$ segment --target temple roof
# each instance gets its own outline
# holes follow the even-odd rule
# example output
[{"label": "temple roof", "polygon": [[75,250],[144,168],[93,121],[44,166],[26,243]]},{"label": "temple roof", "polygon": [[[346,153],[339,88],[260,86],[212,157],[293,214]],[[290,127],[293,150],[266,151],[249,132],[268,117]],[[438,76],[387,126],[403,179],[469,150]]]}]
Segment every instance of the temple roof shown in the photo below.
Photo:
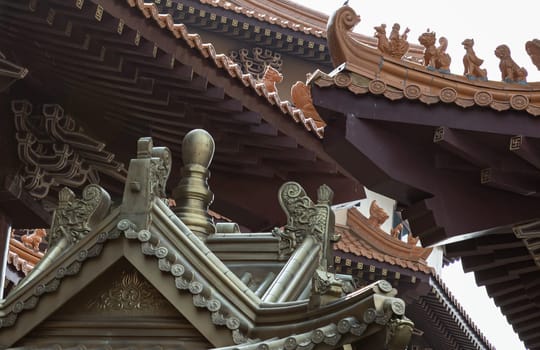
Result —
[{"label": "temple roof", "polygon": [[[261,292],[261,284],[249,285],[211,251],[205,243],[216,231],[203,209],[208,206],[207,169],[212,158],[214,141],[204,130],[195,130],[184,138],[183,169],[184,177],[176,192],[176,205],[173,212],[164,196],[165,184],[171,169],[171,153],[165,147],[153,147],[151,138],[143,138],[138,141],[137,157],[130,162],[124,195],[121,205],[112,207],[110,197],[104,189],[94,184],[86,186],[80,199],[66,187],[59,194],[59,203],[48,238],[49,246],[47,253],[39,263],[0,305],[0,341],[3,347],[25,343],[25,335],[117,262],[124,259],[146,279],[215,347],[248,349],[256,345],[276,350],[286,342],[291,349],[301,348],[309,342],[314,347],[334,348],[359,341],[381,348],[387,344],[403,350],[411,335],[412,323],[403,317],[405,303],[394,297],[396,292],[388,282],[380,281],[353,292],[345,292],[344,285],[327,270],[326,250],[330,241],[332,214],[328,200],[333,197],[329,187],[321,186],[317,203],[313,203],[297,183],[285,183],[280,191],[279,200],[288,217],[286,227],[268,233],[246,234],[241,240],[256,240],[259,235],[275,241],[277,274],[266,281]],[[226,229],[224,239],[239,240],[232,227],[225,222]],[[95,340],[82,338],[80,342],[95,346]],[[388,332],[381,340],[372,334]],[[306,223],[302,220],[306,215],[313,218]],[[49,346],[59,341],[53,337]]]},{"label": "temple roof", "polygon": [[[42,90],[55,91],[55,108],[65,109],[77,122],[84,126],[84,135],[107,144],[107,152],[113,153],[116,161],[128,161],[126,143],[142,134],[151,133],[156,143],[170,147],[175,155],[180,152],[180,139],[191,128],[204,127],[212,131],[221,147],[215,157],[212,180],[214,187],[223,189],[215,208],[229,217],[246,217],[245,224],[252,228],[268,227],[270,219],[278,217],[279,207],[260,203],[244,208],[245,200],[230,200],[242,196],[231,183],[236,182],[243,187],[278,189],[282,179],[302,180],[310,190],[315,190],[315,181],[324,182],[337,189],[355,187],[354,191],[336,191],[336,200],[345,201],[363,195],[363,189],[341,171],[322,149],[318,141],[324,128],[311,118],[306,118],[300,109],[281,99],[277,92],[269,92],[264,83],[243,72],[223,54],[218,54],[211,43],[203,43],[199,35],[190,33],[167,13],[159,14],[156,5],[140,3],[116,2],[99,5],[88,2],[61,4],[43,0],[37,5],[33,2],[15,5],[7,3],[2,6],[1,17],[9,26],[0,42],[14,50],[23,61],[27,58],[31,75],[17,95],[23,95],[33,107],[42,101],[32,101],[31,96],[40,95]],[[110,180],[107,186],[120,187],[117,179]],[[40,45],[26,45],[36,40]]]},{"label": "temple roof", "polygon": [[341,234],[341,239],[334,244],[334,249],[341,252],[348,253],[397,266],[414,271],[418,271],[429,274],[433,272],[433,268],[429,267],[426,260],[433,249],[418,247],[411,243],[404,242],[397,238],[385,232],[379,227],[373,225],[368,220],[357,208],[350,208],[347,212],[347,225],[336,225],[336,232]]},{"label": "temple roof", "polygon": [[400,297],[404,298],[409,305],[410,315],[415,323],[417,328],[424,332],[424,337],[434,346],[444,346],[448,348],[453,348],[477,350],[486,349],[495,349],[458,301],[435,270],[427,264],[426,259],[433,249],[419,247],[402,241],[372,224],[356,207],[347,209],[347,225],[336,225],[336,233],[341,234],[341,239],[334,244],[336,258],[335,262],[340,272],[349,274],[361,281],[369,282],[372,278],[385,278],[398,288]]},{"label": "temple roof", "polygon": [[[336,70],[330,79],[321,78],[326,82],[320,82],[320,86],[335,86],[348,89],[356,94],[369,93],[384,96],[391,100],[406,98],[412,100],[419,100],[425,104],[442,103],[453,103],[461,107],[490,107],[498,111],[511,109],[525,111],[535,116],[540,114],[540,83],[527,83],[523,81],[492,81],[464,75],[456,75],[444,70],[429,66],[430,62],[419,63],[390,56],[379,49],[369,47],[354,39],[351,33],[352,29],[360,20],[352,8],[345,5],[335,12],[329,22],[328,43]],[[347,72],[356,73],[357,77],[350,76]]]},{"label": "temple roof", "polygon": [[[336,69],[330,73],[315,72],[311,80],[313,103],[327,123],[323,144],[328,151],[366,187],[397,200],[404,219],[408,220],[413,232],[419,236],[424,246],[445,246],[449,258],[461,258],[464,270],[474,272],[477,284],[483,285],[529,350],[539,348],[537,298],[538,276],[538,211],[540,207],[537,184],[540,176],[538,121],[534,118],[539,112],[540,83],[509,79],[500,82],[451,74],[443,69],[421,65],[391,56],[378,49],[373,49],[354,40],[348,33],[358,20],[353,10],[346,6],[338,10],[331,21],[328,39]],[[534,41],[527,44],[534,63]]]},{"label": "temple roof", "polygon": [[162,28],[170,31],[175,38],[185,41],[190,47],[199,51],[202,56],[213,61],[215,66],[226,71],[229,76],[240,80],[245,86],[250,88],[260,96],[266,99],[267,102],[278,107],[281,112],[287,115],[297,122],[302,124],[306,129],[315,133],[321,138],[323,135],[323,127],[318,126],[316,122],[310,118],[306,118],[301,110],[295,107],[288,101],[282,101],[277,93],[267,91],[264,83],[256,79],[250,74],[243,73],[240,67],[224,54],[217,53],[212,43],[203,43],[199,34],[190,34],[184,24],[176,23],[170,14],[160,14],[158,7],[153,3],[145,3],[141,0],[137,1],[127,0],[131,7],[138,7],[146,18],[151,18]]}]

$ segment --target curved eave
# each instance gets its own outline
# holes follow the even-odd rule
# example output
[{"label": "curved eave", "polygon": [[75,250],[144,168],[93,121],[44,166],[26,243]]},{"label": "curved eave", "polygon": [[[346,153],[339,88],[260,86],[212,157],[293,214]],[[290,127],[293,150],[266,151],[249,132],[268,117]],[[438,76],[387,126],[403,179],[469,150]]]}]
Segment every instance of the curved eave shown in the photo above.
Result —
[{"label": "curved eave", "polygon": [[[540,82],[528,83],[508,83],[502,82],[470,80],[464,76],[443,73],[429,69],[417,63],[393,58],[382,55],[380,51],[364,44],[353,38],[350,32],[359,19],[353,21],[357,16],[353,9],[345,5],[336,12],[329,23],[328,33],[328,43],[334,65],[339,66],[328,78],[332,79],[335,85],[348,88],[355,93],[370,93],[384,96],[392,100],[400,99],[404,97],[411,100],[419,100],[427,105],[440,102],[453,103],[462,107],[469,107],[473,106],[488,107],[501,111],[510,109],[527,111],[531,115],[540,115]],[[357,74],[368,79],[369,83],[358,86],[345,71]],[[314,76],[311,80],[316,83],[319,78]]]},{"label": "curved eave", "polygon": [[[225,0],[198,0],[203,4],[207,4],[215,7],[219,7],[248,17],[255,18],[262,22],[266,22],[280,27],[322,38],[327,38],[327,29],[328,15],[295,2],[288,0],[271,0],[267,1],[247,0],[237,0],[232,2]],[[352,33],[351,35],[358,40],[366,44],[376,45],[376,38],[359,33]],[[421,57],[423,53],[423,46],[416,44],[411,44],[409,52],[410,55]]]},{"label": "curved eave", "polygon": [[282,113],[287,115],[292,118],[295,122],[300,123],[309,131],[313,132],[321,139],[324,133],[324,127],[319,127],[313,119],[305,116],[301,110],[297,108],[288,101],[282,101],[277,93],[267,91],[263,83],[258,80],[251,74],[245,74],[241,71],[240,67],[236,64],[224,54],[219,54],[211,43],[203,43],[201,37],[197,34],[189,33],[185,25],[181,24],[175,23],[171,15],[167,14],[161,14],[157,6],[153,3],[147,3],[142,0],[126,0],[129,6],[138,8],[144,17],[154,20],[159,27],[168,30],[174,37],[183,41],[193,49],[198,50],[202,56],[213,61],[217,67],[226,71],[231,78],[235,78],[241,81],[243,85],[250,88],[256,93],[264,98],[266,102],[277,107]]}]

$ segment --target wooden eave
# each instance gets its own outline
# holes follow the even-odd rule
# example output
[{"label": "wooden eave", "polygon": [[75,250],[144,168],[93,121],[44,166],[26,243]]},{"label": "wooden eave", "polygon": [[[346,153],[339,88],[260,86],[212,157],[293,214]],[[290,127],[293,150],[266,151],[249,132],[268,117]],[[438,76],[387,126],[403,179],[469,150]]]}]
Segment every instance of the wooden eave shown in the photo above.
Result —
[{"label": "wooden eave", "polygon": [[[188,26],[229,36],[241,38],[241,40],[273,49],[290,55],[294,55],[308,61],[312,61],[331,66],[330,56],[326,42],[326,27],[328,15],[289,1],[261,1],[243,0],[234,2],[218,0],[190,0],[180,2],[166,1],[153,1],[160,9],[164,13],[168,12],[176,18],[181,19]],[[376,46],[376,38],[355,33],[354,37],[358,40],[369,45]],[[423,47],[412,44],[408,54],[417,57],[422,57]]]},{"label": "wooden eave", "polygon": [[341,240],[334,244],[335,257],[334,266],[337,272],[351,275],[361,281],[368,283],[373,280],[385,279],[393,284],[399,291],[399,296],[407,301],[411,316],[417,328],[424,332],[424,336],[433,347],[455,348],[471,350],[494,349],[464,309],[448,289],[438,275],[425,261],[431,249],[410,246],[392,237],[387,233],[368,224],[366,218],[357,210],[353,208],[348,210],[348,221],[346,226],[336,226],[336,233],[341,234]]},{"label": "wooden eave", "polygon": [[370,189],[396,199],[410,223],[414,234],[419,235],[425,247],[453,236],[483,230],[536,218],[540,204],[533,179],[538,176],[538,168],[520,155],[524,147],[519,147],[517,152],[510,149],[512,139],[525,139],[530,144],[535,145],[539,142],[534,119],[508,111],[503,116],[497,112],[476,110],[456,111],[455,107],[444,105],[427,106],[407,101],[389,101],[382,97],[369,94],[359,97],[344,89],[312,86],[313,102],[322,115],[329,120],[322,146],[361,183]]},{"label": "wooden eave", "polygon": [[[310,78],[314,104],[327,123],[323,147],[360,182],[369,188],[397,200],[412,228],[426,246],[453,236],[507,225],[536,218],[540,203],[536,182],[539,178],[540,162],[535,148],[539,141],[537,120],[530,115],[536,112],[540,84],[536,83],[524,85],[493,82],[469,82],[464,78],[430,71],[413,63],[394,60],[349,38],[348,31],[354,23],[344,23],[342,16],[354,14],[349,7],[342,7],[331,24],[333,39],[329,39],[338,68],[330,74],[317,72]],[[454,99],[446,99],[449,88],[455,90]],[[524,102],[523,109],[514,102],[522,97]]]},{"label": "wooden eave", "polygon": [[[277,93],[268,93],[262,84],[244,73],[224,55],[216,53],[212,44],[203,43],[198,35],[189,33],[184,25],[175,23],[170,15],[160,14],[156,5],[137,3],[133,10],[127,2],[63,2],[42,0],[24,4],[2,3],[2,23],[5,33],[0,42],[13,49],[23,61],[27,58],[33,75],[55,94],[55,98],[86,127],[87,132],[105,142],[119,159],[126,160],[127,148],[117,137],[120,133],[125,141],[143,135],[152,135],[156,142],[169,147],[177,154],[182,136],[193,128],[204,127],[215,135],[218,145],[212,170],[211,187],[222,194],[213,207],[230,217],[247,219],[246,225],[253,229],[267,228],[273,224],[269,218],[278,218],[281,212],[277,204],[273,208],[253,206],[248,208],[240,206],[242,194],[234,188],[270,188],[268,195],[276,193],[283,179],[302,180],[310,191],[323,182],[336,189],[336,200],[344,201],[363,196],[363,188],[339,169],[322,148],[318,139],[324,131],[289,102],[281,100]],[[27,89],[34,94],[42,94],[34,85]]]},{"label": "wooden eave", "polygon": [[429,282],[430,288],[429,292],[408,305],[411,311],[411,317],[414,317],[418,328],[424,330],[424,336],[434,347],[455,348],[467,350],[496,350],[490,342],[469,316],[466,311],[454,297],[451,292],[436,273],[432,273]]},{"label": "wooden eave", "polygon": [[516,229],[523,226],[529,235],[518,235],[511,229],[448,244],[445,248],[448,257],[460,257],[465,272],[473,272],[478,285],[485,286],[487,293],[494,301],[527,348],[533,350],[540,349],[540,340],[538,336],[540,329],[540,310],[538,306],[540,302],[540,295],[537,290],[540,285],[538,258],[535,244],[537,240],[535,231],[538,225],[537,220],[523,225],[516,225]]}]

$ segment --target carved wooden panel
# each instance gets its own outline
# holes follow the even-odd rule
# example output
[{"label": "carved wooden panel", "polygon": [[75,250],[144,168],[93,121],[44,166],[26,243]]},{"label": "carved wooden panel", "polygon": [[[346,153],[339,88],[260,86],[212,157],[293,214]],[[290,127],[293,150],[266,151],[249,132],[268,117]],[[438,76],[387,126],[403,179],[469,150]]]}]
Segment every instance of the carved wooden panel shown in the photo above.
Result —
[{"label": "carved wooden panel", "polygon": [[86,135],[84,131],[70,115],[65,113],[61,106],[54,104],[43,105],[39,113],[33,113],[33,107],[27,100],[12,101],[12,110],[14,114],[19,158],[25,166],[23,170],[19,172],[24,188],[34,197],[38,199],[46,198],[52,188],[57,188],[61,185],[73,187],[79,187],[85,184],[100,182],[100,174],[106,174],[119,179],[125,178],[126,171],[123,165],[115,160],[113,154],[105,150],[105,144]]}]

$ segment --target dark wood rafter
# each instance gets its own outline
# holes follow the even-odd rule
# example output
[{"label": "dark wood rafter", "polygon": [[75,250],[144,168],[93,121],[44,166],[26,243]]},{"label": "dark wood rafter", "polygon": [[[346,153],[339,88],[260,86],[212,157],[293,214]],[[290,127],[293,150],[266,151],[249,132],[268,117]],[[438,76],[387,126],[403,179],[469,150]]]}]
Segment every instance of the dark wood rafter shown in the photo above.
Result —
[{"label": "dark wood rafter", "polygon": [[[216,202],[213,208],[229,216],[225,203],[232,204],[237,194],[224,188],[230,186],[224,181],[219,181],[219,177],[242,176],[256,188],[261,181],[272,179],[274,193],[284,179],[311,178],[321,174],[331,187],[334,182],[343,188],[346,183],[353,191],[347,190],[337,194],[336,201],[346,201],[364,193],[356,181],[348,179],[343,168],[339,167],[323,149],[317,139],[297,126],[288,115],[284,116],[283,101],[273,107],[265,95],[260,96],[252,89],[234,79],[196,47],[192,49],[183,38],[178,39],[143,16],[139,9],[130,8],[127,3],[109,2],[99,5],[88,0],[80,6],[75,2],[42,1],[34,12],[7,2],[2,3],[0,28],[6,33],[0,44],[9,45],[23,59],[28,56],[32,75],[55,90],[62,105],[84,123],[87,135],[99,135],[120,160],[127,151],[115,136],[121,133],[132,139],[144,135],[152,136],[156,143],[168,146],[175,152],[181,152],[181,138],[192,128],[204,128],[214,135],[219,146],[214,160],[212,172],[216,183],[214,191],[229,193],[230,199]],[[255,210],[245,207],[235,213],[258,212],[255,227],[268,227],[269,219],[277,210],[264,210],[265,204]],[[24,45],[35,41],[38,45]],[[101,129],[105,122],[107,130]]]},{"label": "dark wood rafter", "polygon": [[[351,114],[331,123],[332,127],[328,129],[323,143],[329,152],[343,165],[347,165],[350,172],[369,188],[397,199],[400,203],[409,207],[403,212],[410,221],[413,229],[423,238],[423,243],[429,245],[454,234],[470,232],[489,227],[507,224],[502,220],[498,223],[493,222],[495,215],[477,215],[488,202],[492,208],[507,216],[509,211],[514,210],[517,221],[536,215],[536,206],[529,207],[517,206],[508,208],[508,203],[524,200],[535,204],[534,198],[519,196],[508,191],[494,191],[480,183],[479,168],[477,173],[448,171],[434,167],[434,155],[439,151],[431,147],[433,134],[428,130],[401,123],[397,125],[385,122],[379,122],[360,119]],[[465,209],[461,200],[455,196],[459,193],[467,195],[467,203],[478,210]],[[463,220],[451,220],[453,209]],[[445,227],[446,233],[436,233],[439,227]],[[443,206],[439,201],[444,201],[445,211],[434,209]],[[356,163],[350,163],[352,153]],[[479,225],[479,218],[485,222]],[[509,201],[500,200],[505,196]],[[433,194],[439,193],[435,197],[429,198]],[[317,100],[317,91],[314,95]]]}]

